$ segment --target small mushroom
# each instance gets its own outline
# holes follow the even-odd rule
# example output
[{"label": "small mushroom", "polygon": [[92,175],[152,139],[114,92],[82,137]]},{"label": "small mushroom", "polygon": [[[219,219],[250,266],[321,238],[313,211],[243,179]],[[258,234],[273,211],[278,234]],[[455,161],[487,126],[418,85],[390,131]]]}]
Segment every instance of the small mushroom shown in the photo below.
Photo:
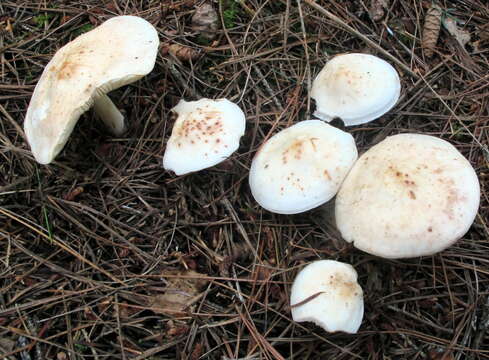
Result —
[{"label": "small mushroom", "polygon": [[118,16],[108,20],[98,27],[78,37],[58,50],[46,67],[34,90],[27,112],[24,124],[25,133],[35,159],[42,164],[49,164],[65,145],[80,116],[93,105],[94,110],[114,135],[121,135],[124,130],[124,120],[122,115],[105,93],[138,80],[152,70],[155,63],[159,41],[155,28],[144,19],[133,16]]},{"label": "small mushroom", "polygon": [[432,136],[416,134],[401,134],[388,137],[364,153],[358,160],[346,178],[338,193],[335,204],[336,223],[344,239],[365,252],[387,258],[403,258],[430,255],[443,250],[462,237],[469,229],[478,211],[480,194],[480,188],[477,176],[471,165],[456,148],[446,141]]},{"label": "small mushroom", "polygon": [[356,53],[337,55],[327,62],[312,84],[311,96],[316,102],[316,109],[314,116],[328,122],[337,117],[341,118],[346,126],[359,125],[377,119],[391,109],[396,103],[400,94],[400,81],[397,71],[387,62],[373,55]]},{"label": "small mushroom", "polygon": [[249,176],[249,182],[252,194],[257,202],[264,208],[275,213],[288,214],[300,213],[311,209],[323,204],[331,199],[335,195],[348,172],[357,158],[357,151],[353,136],[319,120],[305,120],[277,133],[261,146],[253,159]]},{"label": "small mushroom", "polygon": [[226,99],[213,100],[209,99],[202,99],[189,102],[182,100],[171,110],[179,115],[178,116],[167,144],[163,159],[163,168],[174,171],[177,175],[181,175],[211,167],[223,161],[238,149],[240,139],[245,133],[246,119],[242,110],[234,103]]},{"label": "small mushroom", "polygon": [[342,331],[348,333],[356,333],[361,325],[364,312],[363,291],[357,281],[357,273],[351,265],[332,260],[319,260],[311,263],[302,269],[295,278],[291,290],[291,310],[293,320],[297,322],[312,322],[321,327],[328,332]]}]

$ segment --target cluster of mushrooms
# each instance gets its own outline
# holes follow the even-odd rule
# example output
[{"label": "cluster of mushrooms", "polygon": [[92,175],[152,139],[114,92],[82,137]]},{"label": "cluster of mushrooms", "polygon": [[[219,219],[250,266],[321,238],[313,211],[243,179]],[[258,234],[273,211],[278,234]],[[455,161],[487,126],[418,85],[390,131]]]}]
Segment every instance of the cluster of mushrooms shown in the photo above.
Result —
[{"label": "cluster of mushrooms", "polygon": [[[450,143],[435,137],[417,134],[401,134],[388,137],[359,156],[352,135],[326,123],[339,116],[346,126],[363,124],[378,118],[395,106],[400,94],[400,81],[396,70],[385,61],[372,55],[353,53],[335,56],[325,66],[313,82],[311,96],[316,102],[317,109],[314,115],[321,120],[305,120],[279,132],[263,143],[252,161],[249,176],[249,184],[253,197],[266,210],[282,214],[295,214],[318,207],[335,197],[335,217],[337,226],[343,238],[367,253],[386,258],[401,258],[431,255],[450,246],[467,232],[475,217],[479,206],[480,188],[476,173],[468,161]],[[140,79],[154,68],[159,42],[157,32],[151,24],[141,18],[133,16],[119,16],[111,19],[61,48],[47,65],[34,91],[24,122],[25,133],[35,158],[39,163],[48,164],[61,151],[81,114],[93,105],[95,112],[115,135],[123,134],[125,128],[123,116],[107,96],[107,92]],[[225,99],[201,99],[197,101],[180,101],[173,111],[178,115],[164,153],[163,167],[180,175],[214,166],[235,152],[245,131],[246,118],[242,110],[235,104]],[[331,260],[314,261],[299,272],[291,288],[291,310],[294,321],[311,321],[329,331],[358,332],[363,316],[363,292],[357,281],[357,273],[351,265]]]}]

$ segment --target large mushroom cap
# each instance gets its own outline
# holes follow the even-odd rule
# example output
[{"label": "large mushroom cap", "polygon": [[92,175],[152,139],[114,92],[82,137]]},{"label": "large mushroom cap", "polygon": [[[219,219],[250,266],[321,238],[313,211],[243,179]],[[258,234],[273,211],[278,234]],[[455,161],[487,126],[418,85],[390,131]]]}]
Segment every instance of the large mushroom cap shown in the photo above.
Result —
[{"label": "large mushroom cap", "polygon": [[234,103],[226,99],[213,100],[209,99],[201,99],[197,101],[186,102],[182,100],[172,109],[178,116],[167,144],[163,160],[163,165],[165,169],[174,171],[178,175],[201,170],[215,165],[223,161],[238,149],[240,139],[245,133],[246,119],[242,110]]},{"label": "large mushroom cap", "polygon": [[388,258],[401,258],[431,255],[444,249],[451,245],[468,231],[478,211],[480,191],[477,175],[471,165],[450,143],[432,136],[413,134],[402,134],[389,137],[370,149],[361,156],[348,175],[338,193],[335,204],[335,213],[337,225],[344,239],[365,252]]},{"label": "large mushroom cap", "polygon": [[314,115],[321,119],[329,122],[336,117],[341,118],[346,126],[357,125],[376,119],[391,109],[398,100],[400,93],[400,81],[397,71],[387,62],[373,55],[357,53],[336,55],[327,63],[315,79],[312,86],[311,96],[316,102],[317,109]]},{"label": "large mushroom cap", "polygon": [[26,136],[36,160],[43,164],[49,163],[61,150],[67,141],[80,115],[90,107],[96,98],[112,90],[135,81],[147,74],[154,68],[159,42],[157,33],[153,26],[144,19],[133,16],[120,16],[112,18],[93,30],[81,35],[60,49],[47,65],[35,89],[28,108],[24,125]]},{"label": "large mushroom cap", "polygon": [[361,325],[364,311],[363,292],[357,281],[357,273],[351,265],[331,260],[322,260],[311,263],[301,270],[295,279],[291,291],[291,310],[293,320],[299,322],[311,321],[329,332],[342,331],[349,333],[356,333]]},{"label": "large mushroom cap", "polygon": [[290,214],[304,212],[325,203],[335,195],[348,172],[357,158],[357,150],[353,137],[349,134],[318,120],[307,120],[298,123],[277,133],[261,146],[252,162],[249,177],[250,188],[255,199],[261,206],[270,211],[283,214]]}]

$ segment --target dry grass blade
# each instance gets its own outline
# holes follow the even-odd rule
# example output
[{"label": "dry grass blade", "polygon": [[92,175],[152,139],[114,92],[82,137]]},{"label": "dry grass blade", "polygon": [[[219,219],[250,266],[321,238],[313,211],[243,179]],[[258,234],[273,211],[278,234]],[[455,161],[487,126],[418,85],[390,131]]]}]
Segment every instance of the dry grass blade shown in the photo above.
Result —
[{"label": "dry grass blade", "polygon": [[353,28],[338,17],[325,9],[316,3],[312,0],[305,0],[305,3],[316,9],[335,23],[340,26],[344,28],[352,34],[358,37],[366,43],[366,44],[379,51],[387,58],[394,62],[401,67],[404,71],[408,73],[413,77],[417,79],[418,75],[412,71],[409,67],[397,58],[388,52],[376,43],[358,31]]},{"label": "dry grass blade", "polygon": [[125,283],[115,277],[110,273],[102,269],[92,262],[84,257],[61,241],[52,237],[37,229],[32,226],[4,209],[0,208],[0,213],[1,213],[27,227],[31,230],[37,233],[47,240],[52,242],[67,252],[73,255],[91,266],[99,272],[105,275],[114,281],[123,285]]},{"label": "dry grass blade", "polygon": [[320,292],[318,292],[297,303],[296,304],[292,304],[291,303],[290,308],[293,308],[301,306],[313,300],[322,294],[326,292],[322,291]]}]

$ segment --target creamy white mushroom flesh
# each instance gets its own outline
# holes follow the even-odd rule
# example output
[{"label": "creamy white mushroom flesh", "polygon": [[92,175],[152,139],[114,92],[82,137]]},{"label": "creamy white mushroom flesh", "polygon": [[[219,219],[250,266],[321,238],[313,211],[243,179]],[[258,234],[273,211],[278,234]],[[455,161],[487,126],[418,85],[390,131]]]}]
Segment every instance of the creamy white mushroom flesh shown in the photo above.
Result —
[{"label": "creamy white mushroom flesh", "polygon": [[432,136],[415,134],[400,134],[387,138],[364,153],[358,160],[345,180],[338,193],[335,204],[335,214],[337,225],[344,239],[365,252],[387,258],[404,258],[431,255],[447,248],[464,235],[470,227],[478,211],[480,192],[479,182],[475,172],[471,165],[456,148],[446,141]]},{"label": "creamy white mushroom flesh", "polygon": [[124,130],[124,120],[122,115],[105,94],[110,91],[138,80],[152,70],[155,63],[159,42],[158,35],[154,27],[144,19],[133,16],[119,16],[108,20],[98,27],[78,37],[58,50],[46,67],[34,90],[27,112],[24,127],[27,138],[34,156],[39,163],[46,164],[50,163],[65,145],[80,115],[94,105],[94,109],[114,134],[119,136]]},{"label": "creamy white mushroom flesh", "polygon": [[316,109],[314,116],[328,122],[337,117],[341,118],[346,126],[363,124],[378,118],[390,110],[396,103],[400,94],[400,80],[397,71],[387,62],[373,55],[356,53],[337,55],[327,62],[312,84],[311,96],[316,102]]},{"label": "creamy white mushroom flesh", "polygon": [[107,95],[103,94],[94,98],[93,109],[99,118],[105,123],[107,127],[114,135],[119,136],[123,134],[125,130],[125,126],[124,117]]},{"label": "creamy white mushroom flesh", "polygon": [[167,143],[163,159],[163,167],[167,170],[173,170],[177,175],[181,175],[211,167],[227,159],[239,146],[240,138],[244,135],[246,124],[246,118],[239,106],[226,99],[202,99],[189,102],[182,100],[171,110],[178,115],[170,137]]},{"label": "creamy white mushroom flesh", "polygon": [[336,194],[345,177],[357,158],[357,151],[354,139],[351,135],[327,124],[319,120],[305,120],[277,133],[262,145],[253,159],[249,175],[249,183],[252,194],[256,201],[264,208],[272,212],[284,214],[291,214],[303,212],[324,204]]},{"label": "creamy white mushroom flesh", "polygon": [[363,290],[357,282],[357,273],[351,265],[331,260],[319,260],[311,263],[302,269],[295,278],[291,290],[291,310],[293,320],[297,322],[312,322],[321,327],[328,332],[342,331],[348,333],[357,333],[363,318],[364,311]]}]

